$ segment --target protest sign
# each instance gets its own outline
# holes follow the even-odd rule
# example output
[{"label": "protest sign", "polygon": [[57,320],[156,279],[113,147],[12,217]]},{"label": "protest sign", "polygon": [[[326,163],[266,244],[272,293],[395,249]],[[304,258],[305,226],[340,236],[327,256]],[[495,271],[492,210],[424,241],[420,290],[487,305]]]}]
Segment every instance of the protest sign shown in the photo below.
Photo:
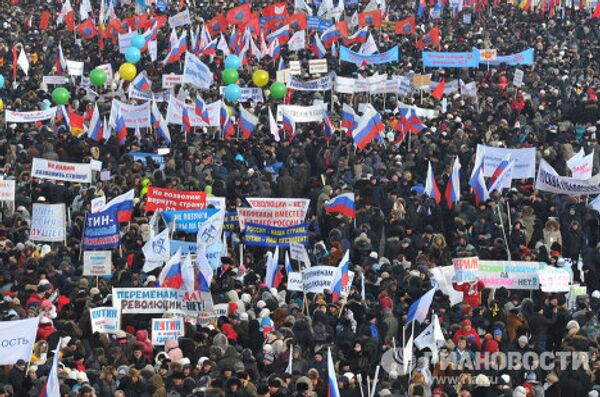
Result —
[{"label": "protest sign", "polygon": [[6,321],[0,322],[0,365],[15,364],[18,360],[22,360],[26,362],[30,361],[37,333],[39,321],[39,317],[28,318],[28,319],[12,321]]},{"label": "protest sign", "polygon": [[501,148],[477,144],[475,164],[478,164],[483,158],[484,164],[484,176],[490,178],[502,160],[509,154],[511,159],[515,161],[512,171],[512,179],[522,179],[535,177],[536,159],[536,147],[517,149]]},{"label": "protest sign", "polygon": [[479,58],[480,52],[473,51],[471,52],[432,52],[424,51],[422,54],[423,67],[453,68],[479,68]]},{"label": "protest sign", "polygon": [[167,225],[171,225],[175,218],[175,229],[179,231],[183,231],[187,233],[197,233],[203,223],[216,213],[219,211],[213,208],[207,209],[181,210],[170,210],[161,212],[163,219]]},{"label": "protest sign", "polygon": [[301,75],[301,65],[300,61],[290,61],[289,64],[289,71],[290,75]]},{"label": "protest sign", "polygon": [[[181,100],[171,96],[168,103],[166,118],[168,124],[183,125],[182,115],[184,105],[188,110],[188,114],[191,127],[204,126],[208,125],[195,113],[194,105],[188,104]],[[208,104],[207,103],[207,108],[209,116],[209,126],[220,126],[219,112],[221,104],[221,100]]]},{"label": "protest sign", "polygon": [[146,199],[146,212],[155,211],[158,209],[163,210],[178,210],[201,209],[206,208],[206,193],[199,191],[186,191],[171,189],[160,188],[155,186],[149,186],[148,189]]},{"label": "protest sign", "polygon": [[559,176],[552,166],[543,159],[541,159],[535,184],[535,189],[542,191],[558,194],[564,194],[573,196],[590,195],[595,195],[600,194],[600,173],[587,180],[581,180],[571,177]]},{"label": "protest sign", "polygon": [[177,340],[180,337],[184,336],[184,323],[182,318],[177,317],[175,318],[156,318],[152,319],[151,332],[151,341],[153,346],[160,346],[165,345],[165,342],[169,339]]},{"label": "protest sign", "polygon": [[91,327],[92,333],[104,333],[113,334],[120,330],[120,317],[118,309],[113,308],[109,307],[100,307],[96,308],[90,308],[90,317]]},{"label": "protest sign", "polygon": [[497,50],[495,49],[483,49],[478,51],[479,55],[479,59],[483,62],[487,62],[494,61],[497,57]]},{"label": "protest sign", "polygon": [[569,309],[573,309],[575,307],[576,299],[579,296],[588,294],[587,293],[587,291],[586,286],[578,285],[571,285],[569,293],[568,301],[568,305]]},{"label": "protest sign", "polygon": [[[251,87],[241,87],[241,97],[237,100],[240,102],[246,102],[250,101],[259,102],[264,102],[263,90],[261,88]],[[226,87],[222,86],[220,88],[220,94],[223,95]]]},{"label": "protest sign", "polygon": [[472,281],[476,279],[478,274],[478,257],[469,257],[467,258],[453,258],[452,261],[455,272],[455,281],[460,283],[465,282]]},{"label": "protest sign", "polygon": [[107,250],[100,251],[83,251],[83,276],[99,276],[99,277],[112,274],[112,255],[111,251]]},{"label": "protest sign", "polygon": [[513,85],[517,86],[515,87],[520,87],[523,85],[524,71],[520,69],[516,69],[514,74],[513,81]]},{"label": "protest sign", "polygon": [[149,101],[139,105],[125,103],[113,98],[109,119],[110,125],[115,126],[117,114],[122,113],[127,128],[140,128],[151,127],[151,117],[150,119],[151,104]]},{"label": "protest sign", "polygon": [[118,36],[119,51],[121,54],[125,54],[130,47],[131,49],[131,40],[137,35],[137,31],[129,31],[131,32],[121,33]]},{"label": "protest sign", "polygon": [[293,242],[301,244],[308,245],[308,224],[302,224],[286,227],[278,227],[246,223],[244,231],[244,241],[247,246],[262,246],[267,247],[286,246]]},{"label": "protest sign", "polygon": [[121,310],[122,314],[143,314],[164,313],[168,312],[175,313],[183,313],[198,316],[211,316],[213,311],[213,303],[211,293],[201,293],[198,291],[191,291],[191,292],[169,288],[113,288],[113,307]]},{"label": "protest sign", "polygon": [[[471,14],[463,14],[463,23],[466,24],[471,24],[472,19]],[[459,0],[461,1],[463,0]]]},{"label": "protest sign", "polygon": [[301,244],[295,242],[291,242],[290,245],[290,257],[292,260],[296,260],[303,263],[308,267],[311,265],[309,257],[305,247]]},{"label": "protest sign", "polygon": [[320,33],[321,33],[331,27],[333,24],[322,19],[316,16],[309,15],[307,18],[307,26],[309,30],[315,29]]},{"label": "protest sign", "polygon": [[190,13],[189,12],[189,8],[185,10],[180,12],[174,15],[170,16],[168,22],[171,29],[174,29],[181,26],[187,25],[191,23]]},{"label": "protest sign", "polygon": [[150,91],[141,90],[133,86],[129,87],[128,95],[129,93],[130,98],[146,101],[164,102],[168,102],[171,95],[171,90],[163,90],[165,91],[155,93]]},{"label": "protest sign", "polygon": [[91,200],[91,205],[90,212],[92,213],[96,213],[102,210],[104,207],[106,203],[106,196],[101,196]]},{"label": "protest sign", "polygon": [[32,241],[53,242],[57,242],[66,241],[66,219],[65,204],[50,204],[34,203],[32,207],[30,238]]},{"label": "protest sign", "polygon": [[81,76],[83,75],[84,67],[84,62],[68,60],[66,60],[66,63],[68,74],[72,76]]},{"label": "protest sign", "polygon": [[90,164],[70,163],[50,160],[39,158],[34,158],[32,165],[32,177],[41,179],[58,180],[79,183],[91,183],[92,177],[92,173]]},{"label": "protest sign", "polygon": [[171,256],[175,255],[179,250],[182,256],[189,254],[196,254],[197,250],[197,245],[196,241],[188,241],[174,240],[170,240],[170,254]]},{"label": "protest sign", "polygon": [[[329,289],[335,275],[336,267],[330,266],[314,266],[303,270],[302,269],[303,293],[323,293],[325,289]],[[350,271],[348,273],[349,279],[348,286],[341,291],[343,295],[348,293],[354,277],[354,272]]]},{"label": "protest sign", "polygon": [[4,201],[9,202],[14,202],[15,198],[15,180],[0,180],[0,202]]},{"label": "protest sign", "polygon": [[291,272],[287,274],[287,290],[290,291],[303,291],[303,282],[302,273],[300,272]]},{"label": "protest sign", "polygon": [[541,290],[544,292],[568,292],[570,288],[570,284],[571,280],[570,273],[566,269],[562,268],[556,268],[548,266],[548,267],[538,270],[537,274],[539,281]]},{"label": "protest sign", "polygon": [[453,266],[439,266],[431,269],[430,270],[432,274],[432,285],[436,286],[441,290],[443,294],[449,297],[450,302],[452,306],[461,302],[463,297],[461,292],[454,290],[453,285],[452,285],[455,275],[455,271]]},{"label": "protest sign", "polygon": [[543,269],[546,265],[541,262],[509,261],[497,261],[479,260],[479,278],[484,283],[487,288],[497,288],[504,287],[508,289],[537,290],[539,287],[539,280],[537,276],[538,270]]},{"label": "protest sign", "polygon": [[170,74],[163,74],[162,77],[162,87],[163,89],[167,89],[175,87],[177,85],[182,84],[182,75]]},{"label": "protest sign", "polygon": [[[489,61],[485,61],[480,58],[480,63],[492,65],[499,65],[504,63],[510,66],[523,65],[533,65],[534,61],[534,51],[533,47],[518,53],[506,55],[497,55],[494,59]],[[479,49],[473,48],[473,51],[480,51]]]},{"label": "protest sign", "polygon": [[238,218],[240,229],[243,230],[247,223],[251,223],[261,225],[265,225],[277,227],[284,227],[293,226],[304,222],[306,212],[301,209],[292,209],[254,208],[238,208]]},{"label": "protest sign", "polygon": [[[274,198],[252,197],[247,197],[246,200],[252,208],[256,208],[285,209],[297,209],[302,211],[301,217],[303,218],[306,216],[307,211],[310,204],[310,199],[298,198]],[[280,216],[288,216],[284,212],[277,215]]]},{"label": "protest sign", "polygon": [[325,59],[317,59],[313,60],[309,60],[309,73],[312,74],[327,73],[328,69],[327,60]]},{"label": "protest sign", "polygon": [[148,156],[154,163],[158,164],[160,169],[162,169],[165,167],[166,163],[164,156],[156,153],[134,152],[129,152],[128,155],[132,158],[134,162],[139,161],[145,166],[147,165],[147,160]]},{"label": "protest sign", "polygon": [[94,214],[88,214],[85,219],[84,230],[82,241],[82,245],[83,249],[103,249],[116,247],[120,245],[120,229],[117,214],[117,206],[111,206],[111,207]]},{"label": "protest sign", "polygon": [[332,86],[332,80],[331,76],[322,77],[318,79],[307,81],[302,81],[300,77],[296,76],[291,76],[288,83],[288,88],[298,91],[323,91],[330,90]]},{"label": "protest sign", "polygon": [[418,88],[429,87],[431,83],[431,75],[429,74],[414,74],[412,78],[412,85],[416,88]]},{"label": "protest sign", "polygon": [[28,111],[18,111],[6,110],[5,115],[5,123],[31,123],[46,120],[52,119],[56,116],[57,107],[52,107],[46,110]]},{"label": "protest sign", "polygon": [[293,119],[295,123],[299,123],[318,122],[322,121],[326,113],[325,107],[321,105],[302,106],[296,105],[278,105],[277,110],[277,121],[282,122],[283,120],[283,115],[284,111],[289,117]]},{"label": "protest sign", "polygon": [[50,85],[61,85],[66,84],[67,80],[67,76],[43,76],[43,80],[41,81],[45,84]]},{"label": "protest sign", "polygon": [[230,231],[234,230],[237,227],[239,227],[239,220],[238,216],[237,211],[226,212],[224,219],[224,229]]},{"label": "protest sign", "polygon": [[353,63],[360,66],[373,64],[382,64],[399,61],[399,53],[398,46],[396,46],[383,53],[380,53],[369,55],[362,54],[355,52],[344,46],[340,46],[339,55],[340,61],[344,61],[348,62]]},{"label": "protest sign", "polygon": [[102,161],[94,160],[95,159],[90,159],[90,166],[93,172],[94,171],[101,172],[102,170]]}]

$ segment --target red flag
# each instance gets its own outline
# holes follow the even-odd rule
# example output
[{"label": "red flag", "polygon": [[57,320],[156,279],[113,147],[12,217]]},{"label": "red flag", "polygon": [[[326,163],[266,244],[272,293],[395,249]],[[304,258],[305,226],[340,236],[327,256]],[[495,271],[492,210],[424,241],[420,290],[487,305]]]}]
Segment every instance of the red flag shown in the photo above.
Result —
[{"label": "red flag", "polygon": [[600,2],[599,0],[596,6],[592,15],[592,18],[600,18]]},{"label": "red flag", "polygon": [[104,38],[109,39],[115,41],[118,39],[118,34],[123,33],[122,30],[121,21],[118,19],[112,19],[108,24],[105,30],[104,31]]},{"label": "red flag", "polygon": [[416,33],[416,29],[415,18],[416,17],[412,16],[397,22],[395,30],[396,34],[412,34]]},{"label": "red flag", "polygon": [[418,41],[416,45],[417,48],[421,48],[427,46],[429,46],[440,43],[439,31],[439,27],[434,27],[424,36],[420,39]]},{"label": "red flag", "polygon": [[96,36],[97,32],[97,31],[94,24],[91,20],[92,19],[87,19],[81,23],[78,27],[78,31],[82,37],[82,38],[87,40],[92,38]]},{"label": "red flag", "polygon": [[49,22],[51,16],[50,12],[46,11],[43,11],[40,15],[40,22],[39,26],[40,30],[45,30],[48,28]]},{"label": "red flag", "polygon": [[16,81],[17,71],[17,51],[16,44],[13,44],[12,54],[13,56],[13,81]]},{"label": "red flag", "polygon": [[242,25],[246,23],[249,19],[251,14],[251,8],[249,2],[239,6],[231,9],[227,13],[226,19],[228,23],[234,25]]},{"label": "red flag", "polygon": [[275,18],[267,20],[264,24],[263,29],[264,34],[267,35],[273,32],[282,27],[286,24],[286,19],[282,18]]},{"label": "red flag", "polygon": [[144,14],[139,15],[135,15],[126,19],[128,25],[131,30],[137,30],[145,27],[146,24],[148,19],[148,15],[144,13]]},{"label": "red flag", "polygon": [[161,30],[164,25],[166,24],[168,17],[165,15],[160,15],[156,17],[158,28],[158,30]]},{"label": "red flag", "polygon": [[339,22],[335,25],[336,27],[339,31],[341,35],[341,38],[344,38],[348,36],[349,35],[349,31],[347,21],[344,20]]},{"label": "red flag", "polygon": [[98,20],[98,35],[99,43],[98,43],[100,51],[103,51],[104,47],[104,43],[103,39],[105,34],[104,31],[104,29],[100,20]]},{"label": "red flag", "polygon": [[69,32],[73,32],[75,29],[75,19],[74,12],[68,12],[64,18],[64,21]]},{"label": "red flag", "polygon": [[210,20],[206,25],[207,29],[212,36],[216,35],[217,33],[221,33],[227,30],[228,23],[226,18],[224,14],[220,13]]},{"label": "red flag", "polygon": [[263,8],[262,11],[262,17],[267,17],[288,16],[287,3],[285,2],[280,2],[278,3],[272,4]]},{"label": "red flag", "polygon": [[431,96],[438,100],[442,100],[441,99],[444,94],[445,84],[445,79],[442,79],[442,80],[432,92],[431,91]]},{"label": "red flag", "polygon": [[261,31],[260,26],[260,17],[258,12],[256,12],[251,15],[250,19],[246,25],[245,25],[244,29],[248,28],[250,29],[250,33],[254,36],[258,36],[259,35]]},{"label": "red flag", "polygon": [[378,27],[382,25],[382,18],[381,11],[378,9],[375,10],[358,14],[359,20],[359,27],[371,26]]},{"label": "red flag", "polygon": [[597,96],[595,91],[593,88],[589,87],[587,90],[588,97],[588,101],[591,102],[596,102],[597,100]]},{"label": "red flag", "polygon": [[303,30],[307,28],[307,14],[305,13],[297,13],[288,17],[285,24],[289,24],[291,30],[296,31]]}]

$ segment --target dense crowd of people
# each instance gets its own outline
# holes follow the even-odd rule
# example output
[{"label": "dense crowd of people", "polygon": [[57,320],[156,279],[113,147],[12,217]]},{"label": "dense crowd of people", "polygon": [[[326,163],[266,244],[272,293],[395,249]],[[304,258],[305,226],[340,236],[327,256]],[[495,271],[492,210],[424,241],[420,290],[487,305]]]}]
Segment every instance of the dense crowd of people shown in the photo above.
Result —
[{"label": "dense crowd of people", "polygon": [[[563,176],[569,172],[565,162],[581,149],[594,155],[594,172],[600,170],[598,143],[599,29],[590,6],[555,1],[545,13],[533,4],[528,11],[511,2],[468,1],[457,14],[448,1],[437,20],[430,16],[437,3],[426,4],[415,34],[398,34],[387,25],[369,30],[381,52],[399,45],[400,61],[381,65],[354,65],[327,53],[328,70],[343,77],[396,76],[430,73],[432,81],[476,82],[476,97],[451,93],[443,105],[426,91],[413,91],[409,95],[289,91],[287,103],[305,106],[322,99],[330,110],[337,132],[328,140],[322,123],[298,123],[295,138],[276,141],[270,132],[269,114],[280,102],[271,98],[243,105],[259,118],[258,127],[248,139],[223,140],[215,128],[194,128],[187,134],[170,124],[172,142],[163,165],[150,159],[134,161],[129,152],[155,153],[166,144],[150,129],[130,130],[122,146],[115,135],[101,143],[73,134],[63,122],[5,123],[0,136],[2,178],[16,180],[16,200],[4,203],[0,228],[0,311],[3,322],[39,316],[37,339],[30,361],[2,366],[0,396],[42,396],[58,340],[60,396],[136,397],[149,396],[329,396],[327,354],[331,350],[341,397],[408,395],[412,397],[599,397],[600,234],[598,212],[588,205],[591,199],[549,194],[535,190],[533,179],[513,180],[511,187],[478,204],[468,183],[477,144],[510,148],[535,147],[537,160],[544,159]],[[145,274],[142,247],[148,239],[150,215],[145,212],[145,187],[150,186],[197,191],[225,198],[227,213],[248,205],[245,197],[308,198],[309,254],[312,265],[337,266],[349,249],[353,281],[347,296],[335,303],[330,292],[307,294],[288,290],[286,277],[276,290],[265,287],[267,248],[246,246],[239,257],[244,232],[235,227],[227,231],[228,252],[210,284],[214,304],[228,303],[227,314],[202,324],[186,320],[184,336],[155,347],[149,338],[152,314],[122,314],[121,329],[114,334],[91,333],[89,308],[113,306],[112,287],[154,287],[160,268]],[[0,70],[7,83],[0,92],[3,109],[29,111],[50,107],[52,87],[42,82],[43,76],[56,75],[56,55],[60,42],[65,58],[84,62],[86,75],[97,65],[109,63],[115,72],[124,61],[116,40],[85,40],[56,21],[64,2],[17,0],[0,3]],[[452,284],[464,299],[456,305],[438,289],[429,311],[438,317],[443,340],[419,349],[410,345],[414,360],[406,372],[399,356],[411,334],[416,338],[430,323],[430,314],[424,323],[406,323],[409,306],[436,285],[431,269],[452,264],[452,258],[477,256],[481,260],[543,262],[553,267],[568,267],[574,284],[585,286],[586,294],[575,298],[566,293],[489,288],[481,281]],[[112,252],[113,274],[99,279],[82,276],[81,236],[92,199],[105,195],[108,200],[135,188],[133,221],[122,225],[121,245]],[[431,50],[468,51],[475,47],[510,55],[533,47],[536,59],[532,66],[495,65],[469,69],[425,69],[415,42],[436,25],[442,39]],[[367,101],[380,113],[386,128],[382,138],[359,151],[339,127],[343,103],[355,107]],[[32,203],[66,203],[69,214],[66,243],[39,244],[29,239]],[[30,177],[33,157],[77,163],[101,161],[109,179],[95,172],[93,184],[60,183]],[[137,104],[123,95],[124,81],[92,90],[72,75],[67,83],[72,109],[89,119],[95,103],[108,116],[113,98]],[[193,1],[148,4],[148,15],[172,15],[189,8],[195,29],[238,3]],[[460,201],[451,207],[421,192],[430,162],[440,188],[446,187],[455,157],[461,159]],[[163,74],[182,72],[180,61],[163,66],[170,30],[167,23],[158,33],[158,61],[152,62],[146,52],[136,67],[151,79],[153,91],[160,91]],[[400,103],[440,112],[424,121],[426,129],[399,142],[394,125]],[[566,364],[550,367],[537,358],[506,368],[491,353],[569,353]],[[221,51],[201,57],[214,74],[215,85],[200,94],[208,104],[219,99],[224,57]],[[252,71],[264,68],[274,81],[279,64],[268,57],[250,60],[239,70],[240,86],[251,86]],[[329,200],[343,192],[355,192],[356,219],[324,211]],[[399,21],[418,12],[421,2],[372,2],[385,8],[385,21]],[[300,60],[303,79],[309,80],[308,61],[317,57],[308,48],[295,52],[283,45],[280,54],[284,63]],[[27,77],[19,68],[13,82],[14,44],[23,45],[31,63]],[[122,19],[135,15],[137,2],[114,1],[114,13]],[[368,1],[345,7],[343,19],[366,9]],[[170,93],[184,99],[196,90],[178,84]],[[516,68],[525,71],[522,88],[511,84]],[[47,29],[38,28],[41,12],[49,12],[51,19]],[[195,241],[193,236],[175,231],[173,239]],[[71,1],[79,24],[80,1]],[[255,12],[270,4],[250,1]],[[103,6],[92,0],[94,19]],[[167,103],[157,103],[164,115]],[[231,103],[233,118],[239,109]]]}]

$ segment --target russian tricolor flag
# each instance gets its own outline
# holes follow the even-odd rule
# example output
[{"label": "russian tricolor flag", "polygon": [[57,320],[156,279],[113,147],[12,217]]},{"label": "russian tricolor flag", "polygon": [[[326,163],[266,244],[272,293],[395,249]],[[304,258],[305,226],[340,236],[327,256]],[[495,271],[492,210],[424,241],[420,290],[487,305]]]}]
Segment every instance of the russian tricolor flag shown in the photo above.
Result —
[{"label": "russian tricolor flag", "polygon": [[365,147],[377,136],[384,130],[384,127],[379,113],[369,106],[359,121],[358,124],[352,133],[354,142],[356,147],[361,150]]},{"label": "russian tricolor flag", "polygon": [[159,276],[159,286],[165,288],[182,289],[184,285],[183,282],[181,267],[181,250],[178,250],[175,255],[170,258],[166,263]]},{"label": "russian tricolor flag", "polygon": [[289,39],[290,33],[289,29],[289,25],[284,25],[284,26],[278,29],[274,32],[268,35],[267,38],[267,44],[270,44],[273,40],[278,39],[280,43],[285,44]]},{"label": "russian tricolor flag", "polygon": [[325,47],[329,47],[341,37],[341,33],[339,29],[334,25],[330,27],[330,28],[323,32],[321,38],[325,46]]},{"label": "russian tricolor flag", "polygon": [[313,37],[311,46],[311,50],[315,55],[318,59],[324,58],[326,54],[326,50],[321,40],[317,34],[315,33]]},{"label": "russian tricolor flag", "polygon": [[210,124],[208,109],[208,108],[202,98],[197,97],[195,101],[195,111],[196,115],[202,119],[207,125]]},{"label": "russian tricolor flag", "polygon": [[357,43],[364,43],[367,41],[368,35],[368,28],[364,27],[343,41],[345,46],[350,46]]},{"label": "russian tricolor flag", "polygon": [[343,193],[331,199],[325,208],[326,213],[339,213],[349,218],[355,218],[356,214],[355,207],[355,197],[354,193]]},{"label": "russian tricolor flag", "polygon": [[328,378],[327,380],[328,386],[328,390],[327,397],[340,397],[340,393],[338,387],[335,370],[330,348],[328,348],[327,361]]},{"label": "russian tricolor flag", "polygon": [[116,131],[119,145],[124,145],[126,141],[127,135],[127,130],[124,117],[123,116],[120,110],[117,114],[116,119]]},{"label": "russian tricolor flag", "polygon": [[479,205],[479,203],[484,202],[489,198],[489,193],[485,183],[484,177],[483,166],[483,157],[476,166],[475,166],[469,182],[469,184],[472,188],[475,196],[476,205]]},{"label": "russian tricolor flag", "polygon": [[98,142],[102,141],[105,137],[104,136],[104,130],[102,126],[102,122],[97,105],[95,104],[93,112],[88,131],[89,138]]},{"label": "russian tricolor flag", "polygon": [[342,115],[342,124],[341,122],[342,127],[348,129],[349,131],[353,131],[356,128],[357,124],[357,116],[354,111],[352,107],[349,105],[344,103],[343,105],[342,112],[341,117]]},{"label": "russian tricolor flag", "polygon": [[346,250],[345,254],[343,258],[337,268],[330,286],[330,290],[332,294],[332,302],[335,303],[341,298],[342,294],[344,288],[348,286],[349,282],[349,250]]},{"label": "russian tricolor flag", "polygon": [[325,133],[326,141],[329,142],[334,135],[335,129],[335,127],[331,119],[327,113],[326,113],[324,117],[323,124]]},{"label": "russian tricolor flag", "polygon": [[150,80],[149,80],[146,75],[144,70],[143,72],[139,73],[137,77],[131,82],[132,86],[139,90],[145,91],[149,91],[151,88],[151,84]]},{"label": "russian tricolor flag", "polygon": [[60,390],[60,384],[58,376],[58,363],[60,354],[60,350],[62,343],[62,338],[59,338],[57,346],[55,350],[54,349],[54,354],[51,367],[47,375],[47,379],[42,388],[40,395],[42,397],[58,397],[61,395]]},{"label": "russian tricolor flag", "polygon": [[257,117],[246,110],[240,105],[239,110],[240,112],[238,120],[238,124],[244,138],[247,139],[251,136],[257,125],[259,120]]},{"label": "russian tricolor flag", "polygon": [[213,270],[208,261],[206,254],[205,244],[199,244],[196,260],[199,267],[199,271],[196,278],[197,284],[197,289],[203,292],[210,292],[210,287],[213,276]]},{"label": "russian tricolor flag", "polygon": [[268,288],[277,288],[281,282],[283,278],[283,276],[279,268],[279,247],[276,247],[275,251],[272,255],[269,251],[267,257],[265,281]]},{"label": "russian tricolor flag", "polygon": [[156,102],[153,101],[151,111],[151,121],[156,133],[164,140],[167,145],[171,145],[171,139],[169,130],[168,125],[162,116],[162,115],[158,109]]},{"label": "russian tricolor flag", "polygon": [[446,187],[445,196],[448,208],[452,208],[453,204],[460,201],[460,171],[461,165],[458,156],[457,156],[451,170],[450,177],[448,183]]},{"label": "russian tricolor flag", "polygon": [[129,191],[114,198],[110,201],[104,206],[103,210],[108,209],[114,206],[117,208],[117,214],[118,222],[121,223],[130,222],[132,218],[132,214],[134,206],[134,189],[129,190]]},{"label": "russian tricolor flag", "polygon": [[291,116],[289,115],[284,111],[283,114],[283,129],[290,134],[290,142],[292,142],[296,135],[296,129],[295,122]]},{"label": "russian tricolor flag", "polygon": [[432,168],[431,163],[429,160],[427,174],[424,192],[426,194],[430,197],[435,199],[436,203],[440,204],[441,198],[441,194],[435,180],[434,174]]},{"label": "russian tricolor flag", "polygon": [[509,153],[498,165],[491,176],[489,180],[488,189],[489,192],[496,190],[502,191],[503,188],[510,186],[512,170],[513,164],[514,166],[514,161],[511,161],[511,154]]},{"label": "russian tricolor flag", "polygon": [[188,111],[187,106],[184,105],[182,108],[182,124],[185,132],[188,133],[190,132],[191,128],[191,124]]},{"label": "russian tricolor flag", "polygon": [[230,120],[227,110],[224,105],[221,105],[220,114],[220,122],[223,134],[225,139],[229,139],[235,134],[234,127]]}]

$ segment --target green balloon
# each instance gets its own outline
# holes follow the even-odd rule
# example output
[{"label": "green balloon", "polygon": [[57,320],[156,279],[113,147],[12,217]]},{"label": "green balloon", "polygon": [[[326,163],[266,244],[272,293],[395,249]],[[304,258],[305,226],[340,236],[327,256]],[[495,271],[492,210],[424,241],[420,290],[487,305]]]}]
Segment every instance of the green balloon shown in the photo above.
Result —
[{"label": "green balloon", "polygon": [[273,99],[280,99],[284,98],[287,92],[287,88],[285,84],[280,82],[274,82],[270,87],[270,94]]},{"label": "green balloon", "polygon": [[91,72],[89,77],[92,84],[96,86],[102,86],[106,82],[107,78],[106,72],[103,70],[98,68],[94,68]]},{"label": "green balloon", "polygon": [[222,75],[222,79],[225,84],[229,85],[237,82],[239,78],[239,74],[238,74],[237,70],[236,70],[232,68],[228,68],[223,71]]},{"label": "green balloon", "polygon": [[52,95],[52,99],[55,104],[62,105],[66,104],[69,100],[70,98],[70,94],[68,90],[66,88],[62,87],[58,87],[53,90]]}]

